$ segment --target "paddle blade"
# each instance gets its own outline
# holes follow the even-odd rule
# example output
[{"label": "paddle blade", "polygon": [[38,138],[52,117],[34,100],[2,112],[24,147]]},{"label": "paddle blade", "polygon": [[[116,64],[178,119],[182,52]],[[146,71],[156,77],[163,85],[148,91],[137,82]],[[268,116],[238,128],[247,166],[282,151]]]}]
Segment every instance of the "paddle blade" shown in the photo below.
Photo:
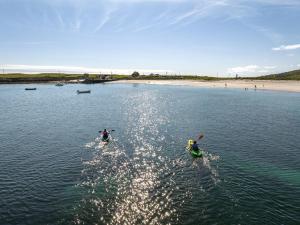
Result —
[{"label": "paddle blade", "polygon": [[198,139],[199,140],[203,138],[204,136],[204,134],[200,133]]}]

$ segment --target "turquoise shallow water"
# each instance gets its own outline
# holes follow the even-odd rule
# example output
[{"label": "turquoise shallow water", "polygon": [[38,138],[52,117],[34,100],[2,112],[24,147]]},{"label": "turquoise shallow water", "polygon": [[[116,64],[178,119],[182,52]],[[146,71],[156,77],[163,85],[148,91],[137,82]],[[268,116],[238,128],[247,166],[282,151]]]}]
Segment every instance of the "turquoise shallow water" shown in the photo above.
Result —
[{"label": "turquoise shallow water", "polygon": [[[48,84],[28,85],[0,85],[0,224],[182,224],[300,224],[300,95],[296,93],[257,91],[246,91],[235,89],[212,89],[170,86],[109,84],[101,85],[67,85],[60,87]],[[197,137],[200,131],[206,135],[200,144],[205,151],[205,157],[201,159],[193,159],[185,149],[187,139]],[[116,129],[112,134],[112,142],[107,146],[103,146],[97,136],[97,132],[104,128]],[[91,94],[76,95],[76,89],[92,89]],[[24,91],[27,86],[37,86],[37,91]]]}]

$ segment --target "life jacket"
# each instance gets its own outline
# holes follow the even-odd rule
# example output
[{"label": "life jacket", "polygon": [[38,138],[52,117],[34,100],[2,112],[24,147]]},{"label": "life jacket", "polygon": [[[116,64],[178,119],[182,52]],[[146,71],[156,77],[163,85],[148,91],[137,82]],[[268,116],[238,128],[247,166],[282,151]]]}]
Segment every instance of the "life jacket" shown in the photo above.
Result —
[{"label": "life jacket", "polygon": [[199,148],[197,144],[194,144],[190,147],[192,147],[192,150],[197,151],[199,150]]}]

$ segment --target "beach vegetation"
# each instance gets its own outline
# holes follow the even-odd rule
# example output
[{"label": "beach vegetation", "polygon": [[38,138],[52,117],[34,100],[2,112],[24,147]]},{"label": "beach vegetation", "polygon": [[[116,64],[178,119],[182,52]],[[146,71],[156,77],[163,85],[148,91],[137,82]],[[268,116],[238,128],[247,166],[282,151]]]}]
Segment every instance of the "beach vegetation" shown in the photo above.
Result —
[{"label": "beach vegetation", "polygon": [[133,72],[131,76],[135,78],[139,77],[140,76],[139,72],[135,71],[136,72]]},{"label": "beach vegetation", "polygon": [[300,80],[300,70],[295,70],[291,71],[277,74],[273,74],[264,76],[257,77],[254,79],[265,80]]},{"label": "beach vegetation", "polygon": [[[62,81],[60,82],[75,80],[88,79],[92,80],[99,79],[99,75],[95,74],[78,74],[56,73],[39,73],[35,74],[13,73],[9,73],[7,74],[0,74],[0,83],[6,83],[39,82],[43,82]],[[196,75],[161,75],[152,73],[148,75],[141,75],[136,71],[131,75],[113,74],[109,76],[110,79],[115,80],[189,80],[214,81],[231,80],[237,78],[231,78],[217,77],[202,75],[194,76]],[[290,72],[254,77],[238,77],[238,79],[245,80],[296,80],[300,80],[300,70],[295,70]]]}]

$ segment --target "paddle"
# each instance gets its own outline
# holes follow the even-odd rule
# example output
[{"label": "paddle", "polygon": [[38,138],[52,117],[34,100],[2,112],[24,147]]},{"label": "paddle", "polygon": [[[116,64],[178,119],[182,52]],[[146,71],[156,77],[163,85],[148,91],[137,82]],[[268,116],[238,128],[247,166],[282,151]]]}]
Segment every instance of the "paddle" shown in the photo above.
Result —
[{"label": "paddle", "polygon": [[199,140],[203,138],[204,136],[204,134],[200,133],[198,139]]},{"label": "paddle", "polygon": [[[108,132],[114,132],[115,130],[113,128],[112,130],[108,130]],[[97,132],[102,133],[104,131],[99,131]]]}]

